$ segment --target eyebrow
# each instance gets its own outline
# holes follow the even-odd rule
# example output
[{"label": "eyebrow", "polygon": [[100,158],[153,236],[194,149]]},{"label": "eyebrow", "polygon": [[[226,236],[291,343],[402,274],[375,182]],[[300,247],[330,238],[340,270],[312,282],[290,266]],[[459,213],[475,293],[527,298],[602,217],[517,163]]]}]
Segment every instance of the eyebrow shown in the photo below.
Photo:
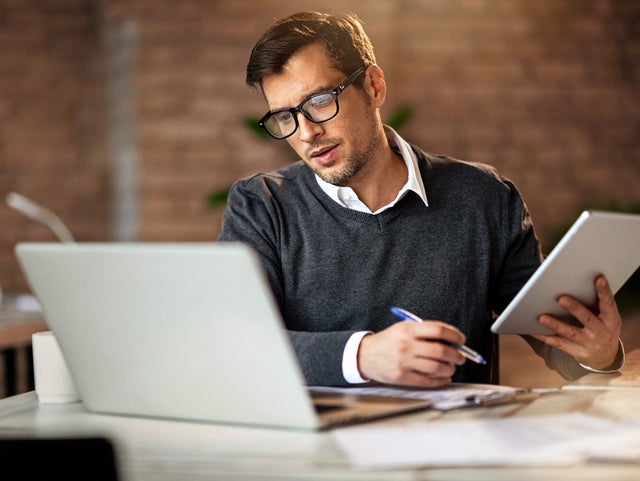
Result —
[{"label": "eyebrow", "polygon": [[336,87],[329,87],[325,88],[319,88],[312,91],[303,97],[302,96],[302,100],[294,105],[292,105],[285,107],[280,107],[272,109],[269,109],[269,111],[273,112],[281,110],[285,110],[295,108],[295,106],[299,105],[307,100],[311,97],[317,94],[324,92],[331,91],[331,90]]},{"label": "eyebrow", "polygon": [[[341,83],[339,79],[337,85],[322,87],[318,87],[308,93],[302,97],[302,100],[294,105],[286,107],[280,107],[272,109],[270,107],[269,112],[273,112],[281,110],[285,110],[293,108],[306,100],[310,97],[317,94],[335,89]],[[343,72],[338,72],[341,73]]]}]

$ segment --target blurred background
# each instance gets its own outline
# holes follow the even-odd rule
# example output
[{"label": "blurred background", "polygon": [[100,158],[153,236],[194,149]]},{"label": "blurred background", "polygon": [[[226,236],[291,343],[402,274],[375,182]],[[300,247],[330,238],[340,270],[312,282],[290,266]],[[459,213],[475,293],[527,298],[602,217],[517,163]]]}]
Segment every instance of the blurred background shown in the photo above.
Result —
[{"label": "blurred background", "polygon": [[[0,285],[4,292],[30,292],[12,251],[17,241],[56,241],[51,231],[4,204],[4,196],[14,190],[58,213],[78,241],[214,241],[219,231],[224,202],[212,202],[236,179],[260,171],[272,170],[293,161],[286,144],[263,139],[247,124],[267,110],[261,95],[244,85],[245,66],[253,44],[273,20],[298,10],[353,11],[360,16],[376,50],[378,63],[386,74],[388,93],[383,119],[403,114],[400,134],[429,152],[491,164],[518,185],[530,209],[546,253],[585,207],[638,211],[640,204],[640,2],[636,0],[322,0],[263,0],[259,2],[227,0],[0,0],[0,230]],[[625,336],[640,346],[636,309],[625,309]],[[522,350],[517,338],[502,351],[514,355]],[[502,371],[526,371],[520,363],[511,360]],[[626,297],[638,300],[640,293],[636,288]]]}]

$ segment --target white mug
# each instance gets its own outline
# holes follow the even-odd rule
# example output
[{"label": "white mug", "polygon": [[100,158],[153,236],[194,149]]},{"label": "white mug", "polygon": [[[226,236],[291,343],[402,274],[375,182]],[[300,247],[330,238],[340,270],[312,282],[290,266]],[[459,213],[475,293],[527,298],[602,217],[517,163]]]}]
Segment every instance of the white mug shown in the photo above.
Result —
[{"label": "white mug", "polygon": [[35,390],[40,403],[71,403],[80,401],[80,397],[70,373],[65,359],[54,335],[50,330],[32,334],[32,344]]}]

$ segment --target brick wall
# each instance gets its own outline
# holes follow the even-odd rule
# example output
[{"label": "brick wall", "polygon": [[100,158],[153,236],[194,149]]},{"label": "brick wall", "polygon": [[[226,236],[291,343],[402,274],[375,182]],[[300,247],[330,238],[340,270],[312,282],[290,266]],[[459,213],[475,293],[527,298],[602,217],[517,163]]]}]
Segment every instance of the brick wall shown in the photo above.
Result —
[{"label": "brick wall", "polygon": [[[557,226],[574,217],[580,204],[613,201],[624,204],[640,202],[640,2],[621,0],[553,0],[432,0],[326,1],[148,0],[0,0],[0,192],[17,190],[49,206],[67,222],[79,240],[109,239],[112,198],[105,84],[109,76],[102,38],[121,21],[133,22],[137,32],[136,62],[132,75],[135,97],[131,110],[136,128],[140,240],[212,240],[218,233],[222,210],[211,210],[204,201],[210,191],[227,186],[238,177],[284,165],[292,159],[285,145],[259,139],[242,125],[245,117],[264,113],[265,105],[259,95],[243,85],[244,71],[252,44],[273,19],[300,9],[353,10],[360,15],[374,43],[380,66],[386,71],[389,94],[383,117],[405,103],[413,105],[415,116],[400,133],[429,151],[492,164],[521,187],[544,242]],[[52,240],[50,232],[0,205],[0,285],[13,289],[26,289],[11,250],[17,240]]]},{"label": "brick wall", "polygon": [[103,89],[99,16],[89,1],[58,1],[0,0],[0,286],[6,290],[27,290],[13,254],[13,245],[20,240],[48,241],[56,239],[48,229],[27,219],[16,211],[6,206],[4,201],[8,192],[15,191],[45,205],[62,217],[78,239],[89,240],[105,238],[107,215],[105,199],[107,190],[106,157],[104,144]]}]

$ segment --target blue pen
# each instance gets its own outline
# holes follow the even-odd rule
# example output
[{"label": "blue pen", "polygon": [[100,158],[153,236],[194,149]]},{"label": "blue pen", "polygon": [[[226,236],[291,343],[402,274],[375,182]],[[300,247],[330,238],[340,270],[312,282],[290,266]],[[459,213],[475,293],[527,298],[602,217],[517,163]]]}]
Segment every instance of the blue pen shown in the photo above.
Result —
[{"label": "blue pen", "polygon": [[[486,364],[486,360],[478,353],[465,345],[461,345],[442,340],[440,341],[453,347],[463,356],[479,364]],[[418,316],[402,308],[393,306],[395,307],[391,307],[391,312],[400,319],[405,320],[410,320],[418,322],[424,321]]]}]

